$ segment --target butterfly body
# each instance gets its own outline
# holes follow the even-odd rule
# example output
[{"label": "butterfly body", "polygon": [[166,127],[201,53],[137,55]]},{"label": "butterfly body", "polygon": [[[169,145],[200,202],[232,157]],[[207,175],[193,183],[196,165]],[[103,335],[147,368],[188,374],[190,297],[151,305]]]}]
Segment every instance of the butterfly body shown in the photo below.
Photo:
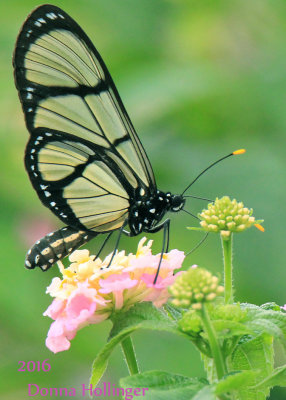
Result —
[{"label": "butterfly body", "polygon": [[162,221],[168,211],[175,212],[180,211],[185,203],[185,197],[158,190],[150,162],[131,122],[107,68],[98,52],[88,37],[76,22],[60,8],[50,5],[42,5],[32,12],[25,22],[18,37],[13,60],[15,80],[30,136],[25,155],[25,165],[32,184],[43,204],[51,210],[67,226],[38,241],[27,255],[26,268],[40,267],[45,271],[56,261],[67,255],[76,248],[102,233],[111,233],[117,230],[134,237],[142,232],[154,232],[164,229],[164,238],[168,237],[169,220]]},{"label": "butterfly body", "polygon": [[129,216],[129,224],[132,236],[135,236],[139,234],[144,231],[147,232],[153,232],[156,228],[158,224],[163,218],[165,214],[169,211],[176,212],[181,210],[185,203],[185,201],[182,196],[177,195],[173,195],[169,192],[165,193],[158,190],[151,195],[146,195],[143,188],[140,196],[134,199],[130,208]]}]

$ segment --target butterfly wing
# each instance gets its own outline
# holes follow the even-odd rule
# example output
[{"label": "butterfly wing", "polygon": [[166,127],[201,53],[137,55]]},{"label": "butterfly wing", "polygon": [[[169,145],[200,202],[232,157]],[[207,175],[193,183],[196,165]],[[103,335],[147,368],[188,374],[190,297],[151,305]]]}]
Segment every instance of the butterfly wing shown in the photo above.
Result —
[{"label": "butterfly wing", "polygon": [[15,80],[24,112],[27,127],[31,137],[26,149],[25,164],[33,185],[43,203],[68,225],[81,229],[103,232],[118,229],[128,217],[128,208],[136,190],[142,188],[153,191],[157,188],[149,160],[129,118],[106,66],[90,40],[76,22],[60,9],[54,6],[44,5],[36,9],[28,18],[24,24],[17,40],[13,62],[15,70]]}]

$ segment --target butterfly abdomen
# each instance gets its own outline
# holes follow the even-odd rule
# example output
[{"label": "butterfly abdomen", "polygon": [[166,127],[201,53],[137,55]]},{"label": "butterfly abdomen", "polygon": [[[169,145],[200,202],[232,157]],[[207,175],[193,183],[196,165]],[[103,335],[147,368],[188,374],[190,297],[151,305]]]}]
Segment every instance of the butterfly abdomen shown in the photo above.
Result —
[{"label": "butterfly abdomen", "polygon": [[85,231],[75,229],[71,227],[65,227],[47,235],[43,238],[35,243],[32,248],[28,251],[25,262],[25,267],[29,269],[34,269],[35,267],[39,267],[44,271],[48,270],[53,264],[67,256],[72,252],[96,236],[96,234]]}]

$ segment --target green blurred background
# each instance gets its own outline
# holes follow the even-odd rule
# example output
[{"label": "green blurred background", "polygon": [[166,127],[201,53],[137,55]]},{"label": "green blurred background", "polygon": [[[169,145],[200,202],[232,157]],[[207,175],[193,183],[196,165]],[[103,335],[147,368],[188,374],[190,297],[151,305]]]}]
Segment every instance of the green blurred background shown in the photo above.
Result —
[{"label": "green blurred background", "polygon": [[[253,229],[235,237],[235,276],[236,299],[257,304],[274,301],[282,305],[286,303],[285,286],[285,194],[286,72],[286,1],[246,0],[187,1],[181,0],[64,0],[53,2],[77,20],[95,44],[110,70],[132,120],[151,160],[160,189],[180,193],[195,176],[212,161],[238,148],[247,148],[247,154],[227,160],[211,170],[194,185],[188,193],[211,198],[227,194],[254,208],[254,216],[265,219],[265,234]],[[28,136],[13,79],[11,60],[15,40],[21,25],[30,11],[41,3],[37,0],[11,0],[1,3],[0,30],[0,153],[0,191],[1,276],[0,285],[0,398],[5,400],[28,399],[27,383],[36,383],[41,387],[76,387],[88,381],[92,360],[106,340],[110,326],[109,322],[83,329],[73,341],[69,351],[54,355],[45,348],[44,341],[51,321],[41,315],[52,300],[44,291],[57,271],[56,266],[46,273],[24,270],[24,255],[34,241],[61,225],[50,211],[40,204],[24,169],[23,156]],[[169,335],[143,331],[134,335],[136,349],[142,370],[161,369],[192,376],[204,374],[198,352],[185,340]],[[172,216],[170,247],[188,251],[201,239],[201,234],[185,230],[187,225],[198,225],[195,220],[183,213]],[[199,264],[219,273],[222,267],[219,237],[210,235],[207,241],[196,252],[186,259],[184,265]],[[116,349],[103,380],[115,383],[127,373],[120,350]],[[18,372],[18,361],[41,360],[50,359],[52,370],[47,373]],[[124,239],[120,247],[134,252],[138,239]],[[205,203],[189,199],[187,209],[195,214]],[[286,390],[272,390],[271,399],[286,400]],[[154,236],[154,250],[159,251],[162,238],[160,233]],[[96,250],[96,240],[89,248]]]}]

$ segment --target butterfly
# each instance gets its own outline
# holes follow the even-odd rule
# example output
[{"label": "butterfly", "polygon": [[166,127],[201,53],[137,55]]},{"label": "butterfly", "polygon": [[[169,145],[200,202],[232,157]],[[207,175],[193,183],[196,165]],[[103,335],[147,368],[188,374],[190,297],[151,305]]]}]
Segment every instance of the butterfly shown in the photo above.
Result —
[{"label": "butterfly", "polygon": [[[30,269],[38,267],[44,271],[82,245],[98,235],[105,233],[107,236],[98,254],[114,231],[119,231],[115,249],[117,248],[121,234],[136,236],[143,232],[152,233],[164,230],[161,260],[164,251],[168,249],[170,218],[163,219],[167,212],[177,212],[183,209],[186,199],[185,192],[198,177],[179,196],[161,191],[157,187],[151,164],[128,115],[106,66],[98,52],[83,30],[71,17],[58,7],[50,5],[43,5],[34,10],[23,24],[16,43],[13,61],[15,82],[25,117],[26,125],[30,135],[25,154],[25,166],[32,184],[43,204],[51,210],[66,226],[49,234],[35,243],[26,256],[25,266]],[[213,165],[235,153],[231,153],[214,163],[204,171],[199,176]]]},{"label": "butterfly", "polygon": [[169,237],[169,219],[162,220],[168,211],[176,212],[182,209],[186,199],[181,195],[175,195],[158,190],[151,164],[131,122],[111,77],[100,55],[88,37],[76,22],[60,8],[50,5],[43,5],[34,10],[24,23],[17,40],[13,60],[15,80],[30,136],[25,153],[25,166],[33,186],[43,204],[49,208],[67,226],[46,236],[37,242],[28,253],[25,263],[26,268],[39,267],[43,270],[47,270],[56,262],[99,234],[104,233],[110,234],[117,230],[130,236],[136,236],[143,232],[156,232],[163,229],[165,233],[164,247]]}]

